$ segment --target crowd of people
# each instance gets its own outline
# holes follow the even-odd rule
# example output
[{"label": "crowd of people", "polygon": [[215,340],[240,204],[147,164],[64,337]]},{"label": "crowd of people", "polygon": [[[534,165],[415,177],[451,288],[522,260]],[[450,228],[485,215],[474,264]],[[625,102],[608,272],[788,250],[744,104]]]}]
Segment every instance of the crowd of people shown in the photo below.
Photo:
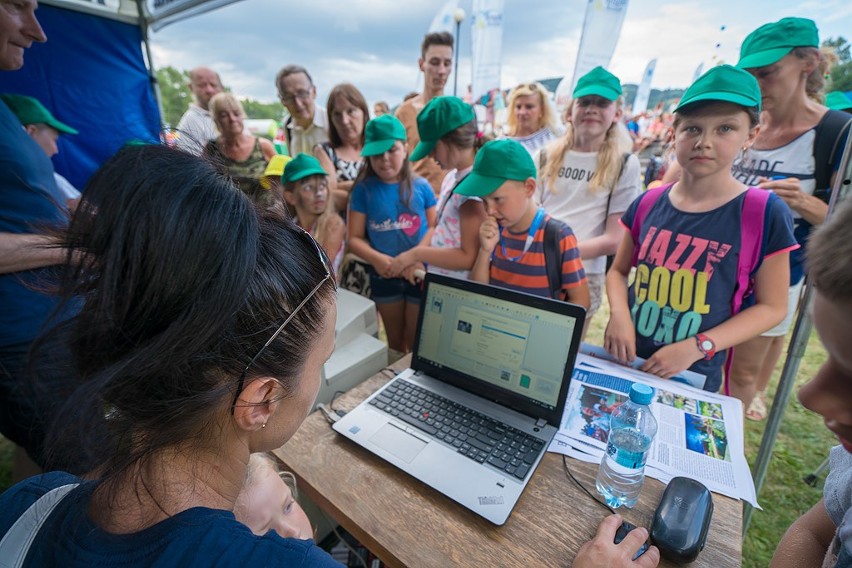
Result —
[{"label": "crowd of people", "polygon": [[[852,116],[824,106],[821,92],[827,63],[813,21],[786,17],[755,30],[743,42],[739,65],[714,67],[691,84],[660,128],[669,131],[673,159],[665,180],[643,193],[635,132],[628,125],[620,79],[601,66],[580,77],[562,126],[546,91],[538,82],[519,85],[508,95],[509,127],[498,139],[482,134],[471,104],[442,93],[452,65],[453,35],[430,32],[420,46],[424,88],[395,109],[377,104],[372,119],[364,96],[349,82],[334,86],[322,108],[310,73],[298,65],[285,66],[274,81],[290,117],[284,127],[289,156],[278,156],[272,143],[245,132],[243,108],[212,70],[201,66],[189,73],[193,102],[179,124],[178,148],[133,144],[122,148],[95,173],[81,195],[61,191],[50,160],[58,136],[76,134],[35,99],[5,94],[0,105],[0,184],[5,198],[0,223],[0,430],[48,473],[23,481],[0,496],[0,551],[33,565],[172,564],[326,566],[335,562],[310,540],[313,532],[274,462],[266,454],[287,442],[310,411],[318,391],[322,366],[334,349],[335,291],[339,283],[375,301],[392,350],[403,354],[413,348],[423,272],[432,271],[582,305],[593,318],[606,295],[611,309],[603,346],[618,360],[647,359],[640,368],[667,379],[689,368],[706,376],[705,390],[730,392],[759,418],[761,393],[776,363],[808,268],[818,294],[813,316],[830,358],[799,396],[839,438],[823,500],[791,527],[772,565],[852,566],[852,364],[850,352],[852,206],[845,204],[827,224],[828,202]],[[654,547],[633,560],[648,531],[639,527],[615,545],[619,516],[612,516],[572,560],[574,566],[655,566],[660,552]],[[47,40],[35,16],[36,0],[0,1],[0,69],[20,69],[27,46]]]}]

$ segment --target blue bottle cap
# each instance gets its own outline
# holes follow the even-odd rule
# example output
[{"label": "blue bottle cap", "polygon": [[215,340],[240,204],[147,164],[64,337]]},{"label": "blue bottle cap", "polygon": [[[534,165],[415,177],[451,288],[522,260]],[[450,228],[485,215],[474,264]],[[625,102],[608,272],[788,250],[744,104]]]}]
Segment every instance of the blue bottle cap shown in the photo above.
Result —
[{"label": "blue bottle cap", "polygon": [[633,383],[630,390],[629,397],[631,401],[637,404],[649,405],[653,399],[654,391],[653,387],[638,383]]}]

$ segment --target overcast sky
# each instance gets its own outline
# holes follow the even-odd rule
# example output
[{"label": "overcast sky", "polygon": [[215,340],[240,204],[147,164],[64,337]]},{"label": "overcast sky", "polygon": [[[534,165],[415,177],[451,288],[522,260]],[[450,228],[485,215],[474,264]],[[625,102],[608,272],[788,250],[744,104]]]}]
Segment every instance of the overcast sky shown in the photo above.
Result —
[{"label": "overcast sky", "polygon": [[[182,70],[205,64],[217,70],[236,94],[268,102],[278,100],[273,82],[277,70],[289,63],[303,64],[312,74],[323,106],[328,92],[338,82],[352,81],[371,103],[383,99],[394,105],[417,86],[419,43],[444,0],[243,0],[232,5],[167,27],[151,36],[155,67],[172,65]],[[743,37],[758,26],[785,16],[806,16],[816,21],[822,39],[843,35],[852,40],[852,3],[848,0],[630,0],[622,32],[610,68],[625,83],[637,83],[649,59],[658,58],[653,88],[687,87],[698,64],[704,62],[705,71],[719,60],[735,64]],[[585,0],[505,0],[503,44],[502,87],[507,88],[520,82],[565,75],[573,70],[586,4]],[[459,95],[470,81],[470,17],[462,23],[459,69]],[[461,7],[470,15],[472,0],[461,0]],[[446,92],[452,95],[452,78]]]}]

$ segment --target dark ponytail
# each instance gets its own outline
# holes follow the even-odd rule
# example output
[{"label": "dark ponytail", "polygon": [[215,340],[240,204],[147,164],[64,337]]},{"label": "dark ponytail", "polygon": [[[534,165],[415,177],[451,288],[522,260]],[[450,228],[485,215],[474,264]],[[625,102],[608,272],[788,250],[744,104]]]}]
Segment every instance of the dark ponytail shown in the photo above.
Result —
[{"label": "dark ponytail", "polygon": [[[69,344],[76,381],[49,439],[52,449],[81,445],[102,479],[119,477],[163,449],[207,440],[218,413],[226,412],[235,392],[237,377],[285,317],[323,277],[326,271],[312,243],[303,232],[276,212],[258,210],[215,166],[200,158],[158,146],[124,148],[93,176],[62,244],[70,251],[61,284],[62,307],[69,310],[82,300],[79,311],[43,340],[42,345]],[[334,292],[331,283],[315,295],[248,371],[249,378],[262,374],[279,378],[287,393],[293,387]]]}]

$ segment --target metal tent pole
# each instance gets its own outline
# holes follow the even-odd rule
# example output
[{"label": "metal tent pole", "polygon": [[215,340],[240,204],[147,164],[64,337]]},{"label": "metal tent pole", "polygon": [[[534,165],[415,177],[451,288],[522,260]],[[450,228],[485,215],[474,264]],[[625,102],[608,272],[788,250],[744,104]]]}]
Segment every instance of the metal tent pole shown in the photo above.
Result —
[{"label": "metal tent pole", "polygon": [[148,33],[149,28],[142,5],[144,0],[136,0],[139,21],[140,29],[142,36],[142,41],[145,49],[146,65],[152,89],[159,113],[159,121],[161,130],[165,128],[163,107],[160,89],[153,62]]}]

